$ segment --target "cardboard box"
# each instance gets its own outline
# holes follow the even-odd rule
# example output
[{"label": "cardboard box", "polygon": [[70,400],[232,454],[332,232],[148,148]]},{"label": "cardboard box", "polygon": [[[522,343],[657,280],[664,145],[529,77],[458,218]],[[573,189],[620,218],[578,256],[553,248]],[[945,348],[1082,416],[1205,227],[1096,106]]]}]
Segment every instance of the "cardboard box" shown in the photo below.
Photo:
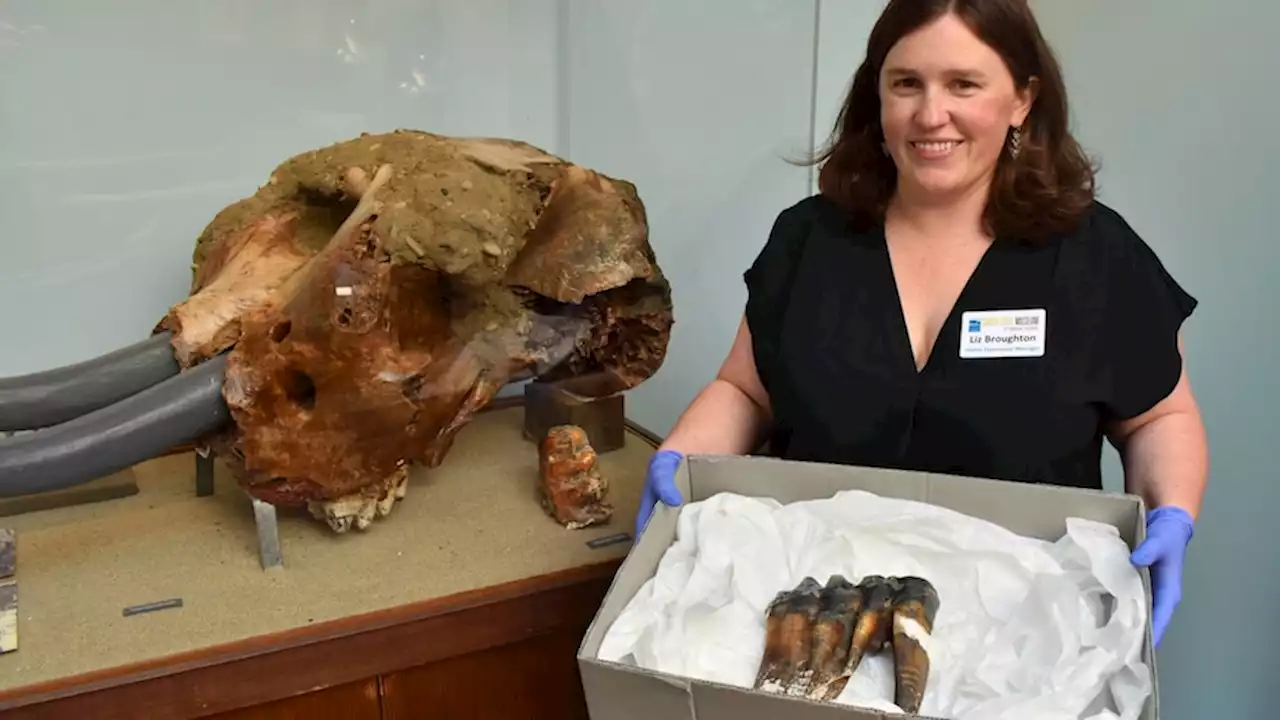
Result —
[{"label": "cardboard box", "polygon": [[[1138,496],[947,475],[789,461],[760,457],[722,456],[691,456],[681,466],[675,479],[685,501],[701,501],[722,492],[776,499],[785,503],[829,497],[843,490],[860,489],[886,497],[926,502],[989,521],[1018,534],[1053,541],[1065,534],[1067,517],[1079,517],[1115,526],[1131,550],[1145,538],[1145,504]],[[662,557],[675,538],[678,509],[659,506],[642,537],[624,561],[579,650],[578,661],[591,719],[595,720],[770,720],[786,716],[801,720],[877,720],[914,717],[779,696],[753,690],[673,676],[595,658],[604,637],[634,595],[655,572]],[[1159,720],[1158,685],[1149,620],[1142,660],[1151,668],[1153,689],[1140,720]],[[1139,570],[1149,599],[1151,582],[1146,570]]]}]

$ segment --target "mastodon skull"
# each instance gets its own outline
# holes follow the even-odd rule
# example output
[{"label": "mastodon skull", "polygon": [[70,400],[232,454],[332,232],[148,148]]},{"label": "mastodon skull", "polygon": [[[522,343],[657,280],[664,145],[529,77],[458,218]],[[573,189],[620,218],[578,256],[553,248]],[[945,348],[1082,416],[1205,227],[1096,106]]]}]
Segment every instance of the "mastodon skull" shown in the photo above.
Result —
[{"label": "mastodon skull", "polygon": [[214,443],[249,493],[270,503],[308,506],[340,530],[353,523],[362,527],[403,493],[408,466],[442,462],[455,435],[500,388],[515,379],[610,373],[616,387],[632,387],[650,377],[663,362],[673,319],[670,291],[649,245],[646,213],[634,187],[514,140],[447,137],[413,130],[361,137],[293,157],[278,167],[259,191],[219,212],[196,243],[191,296],[172,308],[156,329],[171,331],[177,359],[185,368],[228,352],[224,394],[234,423]]}]

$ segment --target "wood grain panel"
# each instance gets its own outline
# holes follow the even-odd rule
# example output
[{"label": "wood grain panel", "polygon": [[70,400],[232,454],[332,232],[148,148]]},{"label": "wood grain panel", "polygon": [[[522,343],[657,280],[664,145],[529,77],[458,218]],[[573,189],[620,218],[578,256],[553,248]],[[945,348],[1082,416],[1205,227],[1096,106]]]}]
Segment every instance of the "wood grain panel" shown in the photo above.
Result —
[{"label": "wood grain panel", "polygon": [[589,623],[588,619],[571,627],[535,638],[433,663],[384,677],[384,720],[589,720],[576,660],[577,649]]},{"label": "wood grain panel", "polygon": [[371,679],[363,682],[341,685],[251,707],[210,716],[209,720],[381,720],[381,712],[378,679]]}]

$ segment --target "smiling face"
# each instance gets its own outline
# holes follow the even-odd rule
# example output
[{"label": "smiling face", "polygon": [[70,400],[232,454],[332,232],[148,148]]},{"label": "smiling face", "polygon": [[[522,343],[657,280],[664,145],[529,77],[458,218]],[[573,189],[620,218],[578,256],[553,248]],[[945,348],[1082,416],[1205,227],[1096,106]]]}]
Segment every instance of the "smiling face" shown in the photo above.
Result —
[{"label": "smiling face", "polygon": [[963,195],[988,185],[1012,127],[1020,127],[1031,109],[1031,89],[1020,91],[1000,55],[982,41],[954,14],[948,13],[903,38],[888,53],[880,75],[881,121],[887,149],[898,168],[898,193],[932,201]]}]

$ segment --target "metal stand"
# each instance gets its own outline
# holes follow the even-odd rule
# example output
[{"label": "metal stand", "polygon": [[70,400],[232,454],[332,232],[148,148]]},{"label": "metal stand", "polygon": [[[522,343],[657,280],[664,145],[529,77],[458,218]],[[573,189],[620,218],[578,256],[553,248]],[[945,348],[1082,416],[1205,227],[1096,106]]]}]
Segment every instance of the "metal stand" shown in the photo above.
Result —
[{"label": "metal stand", "polygon": [[214,463],[212,450],[208,448],[197,448],[195,457],[196,465],[196,493],[198,497],[207,497],[214,495]]},{"label": "metal stand", "polygon": [[[264,570],[281,567],[283,563],[275,506],[251,497],[259,546],[260,561]],[[214,495],[214,454],[210,448],[198,448],[195,453],[196,473],[196,496],[207,497]]]},{"label": "metal stand", "polygon": [[278,533],[278,527],[275,506],[251,497],[253,506],[258,537],[261,564],[264,570],[281,567],[283,564]]}]

